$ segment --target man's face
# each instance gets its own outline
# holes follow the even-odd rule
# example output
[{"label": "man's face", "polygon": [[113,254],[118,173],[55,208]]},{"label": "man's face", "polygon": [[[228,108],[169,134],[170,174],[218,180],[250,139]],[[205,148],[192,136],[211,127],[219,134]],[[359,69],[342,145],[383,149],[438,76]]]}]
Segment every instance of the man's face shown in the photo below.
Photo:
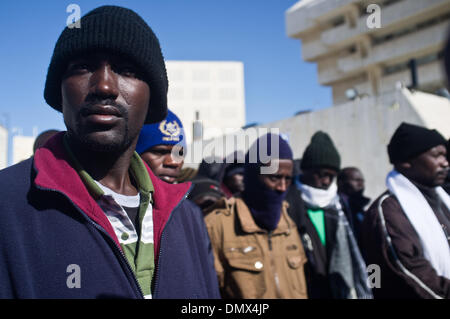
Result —
[{"label": "man's face", "polygon": [[286,159],[281,159],[276,161],[279,163],[277,172],[273,174],[263,174],[259,175],[260,180],[270,189],[281,193],[286,192],[292,181],[293,167],[293,161]]},{"label": "man's face", "polygon": [[337,171],[333,169],[325,168],[319,168],[313,169],[304,170],[302,178],[303,183],[312,187],[320,189],[327,190],[330,186],[334,180],[337,175]]},{"label": "man's face", "polygon": [[74,140],[85,149],[93,151],[114,152],[122,152],[137,142],[137,138],[146,118],[150,97],[150,89],[147,83],[143,81],[136,66],[130,61],[122,57],[104,52],[98,52],[76,58],[69,62],[62,80],[62,105],[64,120],[70,138]]},{"label": "man's face", "polygon": [[444,145],[438,145],[421,154],[408,162],[408,167],[406,171],[407,177],[423,185],[431,187],[442,185],[444,182],[448,172],[449,164],[446,158],[446,149]]},{"label": "man's face", "polygon": [[242,173],[238,173],[227,177],[224,180],[225,185],[228,187],[233,194],[236,193],[245,191],[244,190],[244,176]]},{"label": "man's face", "polygon": [[356,194],[363,192],[365,187],[365,181],[363,176],[360,170],[352,168],[353,169],[346,169],[343,173],[342,171],[343,177],[339,184],[339,190],[344,193],[350,196]]},{"label": "man's face", "polygon": [[155,174],[161,179],[166,182],[171,184],[175,183],[176,179],[180,174],[184,161],[180,153],[179,156],[172,157],[172,152],[175,145],[156,145],[145,152],[141,154],[141,158],[147,163]]}]

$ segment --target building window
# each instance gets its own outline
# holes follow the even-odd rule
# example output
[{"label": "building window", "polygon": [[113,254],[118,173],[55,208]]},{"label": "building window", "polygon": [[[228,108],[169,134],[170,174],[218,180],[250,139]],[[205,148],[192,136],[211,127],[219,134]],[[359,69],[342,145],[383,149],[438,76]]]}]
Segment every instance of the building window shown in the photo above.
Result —
[{"label": "building window", "polygon": [[223,88],[219,89],[219,99],[224,100],[231,100],[236,99],[237,94],[236,93],[236,89],[234,88]]},{"label": "building window", "polygon": [[206,100],[210,98],[210,89],[208,88],[194,88],[193,90],[193,94],[192,98],[195,100]]},{"label": "building window", "polygon": [[193,81],[198,82],[208,82],[210,79],[210,74],[209,70],[201,69],[194,69],[192,75]]}]

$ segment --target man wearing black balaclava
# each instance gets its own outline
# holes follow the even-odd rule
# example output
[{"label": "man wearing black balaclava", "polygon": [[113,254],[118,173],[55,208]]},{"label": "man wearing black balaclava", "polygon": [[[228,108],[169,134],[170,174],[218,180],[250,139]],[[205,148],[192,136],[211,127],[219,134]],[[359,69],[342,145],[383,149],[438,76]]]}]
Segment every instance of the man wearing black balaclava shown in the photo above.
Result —
[{"label": "man wearing black balaclava", "polygon": [[287,142],[278,135],[268,134],[258,139],[249,150],[246,156],[244,167],[244,176],[245,188],[241,198],[222,199],[205,218],[213,249],[215,260],[215,266],[218,276],[222,298],[307,298],[307,292],[303,266],[306,261],[304,250],[295,224],[287,214],[285,196],[292,179],[293,168],[292,151]]}]

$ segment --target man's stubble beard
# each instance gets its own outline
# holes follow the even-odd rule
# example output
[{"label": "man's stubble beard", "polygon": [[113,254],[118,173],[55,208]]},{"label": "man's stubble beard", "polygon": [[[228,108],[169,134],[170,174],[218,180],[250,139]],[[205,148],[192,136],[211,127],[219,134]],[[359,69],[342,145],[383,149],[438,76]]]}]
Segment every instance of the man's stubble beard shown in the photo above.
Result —
[{"label": "man's stubble beard", "polygon": [[68,136],[70,140],[77,144],[78,147],[85,150],[88,152],[104,154],[119,155],[126,151],[132,144],[136,138],[139,132],[135,133],[134,136],[130,136],[130,132],[128,122],[128,118],[125,119],[125,124],[123,128],[116,138],[114,138],[110,141],[100,140],[95,138],[91,138],[89,135],[97,131],[93,130],[87,130],[81,126],[78,120],[76,124],[77,128],[77,132],[75,132],[68,127]]}]

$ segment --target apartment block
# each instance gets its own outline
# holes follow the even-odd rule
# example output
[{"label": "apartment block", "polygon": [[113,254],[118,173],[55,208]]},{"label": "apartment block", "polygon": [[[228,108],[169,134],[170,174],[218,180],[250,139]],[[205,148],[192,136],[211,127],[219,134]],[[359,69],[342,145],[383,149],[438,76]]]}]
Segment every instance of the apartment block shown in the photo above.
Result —
[{"label": "apartment block", "polygon": [[442,64],[442,53],[450,23],[450,0],[301,0],[285,12],[286,30],[289,37],[301,40],[301,55],[303,60],[317,64],[319,84],[332,88],[334,106],[349,101],[348,90],[353,88],[359,96],[376,96],[393,91],[399,85],[430,93],[434,93],[445,87],[446,82]]}]

